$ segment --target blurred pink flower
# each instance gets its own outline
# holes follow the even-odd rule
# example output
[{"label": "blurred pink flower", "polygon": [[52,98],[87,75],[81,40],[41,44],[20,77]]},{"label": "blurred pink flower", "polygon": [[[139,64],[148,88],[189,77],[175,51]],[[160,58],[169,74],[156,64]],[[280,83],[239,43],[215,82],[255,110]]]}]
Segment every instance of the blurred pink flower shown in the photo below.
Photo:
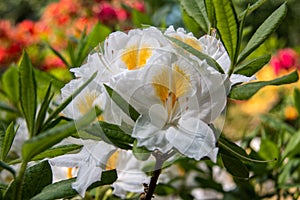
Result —
[{"label": "blurred pink flower", "polygon": [[300,63],[299,56],[297,52],[290,48],[286,48],[278,51],[278,53],[274,56],[272,58],[270,62],[271,65],[274,69],[275,74],[277,75],[283,70],[288,70],[298,68],[300,68]]}]

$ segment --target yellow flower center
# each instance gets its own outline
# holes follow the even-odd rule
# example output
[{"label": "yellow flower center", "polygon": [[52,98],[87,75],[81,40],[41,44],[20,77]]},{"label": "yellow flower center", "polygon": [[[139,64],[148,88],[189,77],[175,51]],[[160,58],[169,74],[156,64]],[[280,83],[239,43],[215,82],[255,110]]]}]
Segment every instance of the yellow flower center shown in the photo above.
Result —
[{"label": "yellow flower center", "polygon": [[178,98],[182,96],[187,93],[190,89],[191,88],[190,81],[190,75],[188,74],[177,65],[176,65],[171,69],[164,68],[159,74],[157,74],[153,79],[153,83],[152,85],[154,88],[156,96],[159,97],[164,106],[167,110],[168,112],[168,116],[171,117],[172,113],[177,109],[178,105]]},{"label": "yellow flower center", "polygon": [[133,70],[138,69],[144,66],[152,54],[152,50],[148,47],[147,46],[143,46],[139,48],[137,45],[133,45],[133,46],[128,47],[123,54],[121,58],[122,60],[126,65],[128,70]]}]

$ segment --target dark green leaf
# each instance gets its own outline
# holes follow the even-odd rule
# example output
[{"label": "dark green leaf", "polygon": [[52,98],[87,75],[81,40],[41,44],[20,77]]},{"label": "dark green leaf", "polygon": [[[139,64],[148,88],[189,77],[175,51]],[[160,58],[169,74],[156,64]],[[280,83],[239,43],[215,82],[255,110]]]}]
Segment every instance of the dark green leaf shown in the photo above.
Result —
[{"label": "dark green leaf", "polygon": [[41,192],[44,187],[52,183],[52,171],[48,161],[44,161],[31,167],[26,170],[25,174],[23,187],[22,198],[23,200],[30,199],[34,196]]},{"label": "dark green leaf", "polygon": [[52,84],[51,81],[44,97],[44,99],[42,103],[39,111],[38,114],[36,121],[36,126],[35,124],[36,130],[35,136],[37,134],[38,134],[41,129],[47,113],[47,111],[49,107],[51,101],[54,95],[53,93],[50,97]]},{"label": "dark green leaf", "polygon": [[17,113],[18,111],[18,110],[10,105],[7,104],[3,102],[0,102],[0,110],[3,110],[8,112]]},{"label": "dark green leaf", "polygon": [[132,144],[134,140],[129,134],[132,134],[130,133],[124,132],[125,130],[121,127],[117,125],[111,124],[108,123],[103,121],[99,121],[97,124],[93,124],[93,125],[86,128],[85,131],[92,135],[96,136],[100,138],[104,141],[108,143],[111,143],[123,149],[130,149],[132,148],[131,144]]},{"label": "dark green leaf", "polygon": [[35,156],[39,154],[48,149],[54,145],[58,143],[63,139],[69,136],[93,122],[101,112],[100,110],[96,108],[95,110],[93,109],[90,111],[88,113],[78,120],[69,122],[63,125],[59,126],[57,126],[44,132],[39,134],[39,135],[28,140],[23,144],[22,151],[22,156],[23,160],[28,161],[29,161]]},{"label": "dark green leaf", "polygon": [[294,103],[299,115],[300,115],[300,90],[297,88],[295,88],[294,91]]},{"label": "dark green leaf", "polygon": [[[72,187],[72,183],[75,182],[76,178],[72,178],[72,179],[65,180],[49,185],[42,190],[42,192],[32,198],[31,200],[41,200],[41,199],[45,200],[49,200],[65,198],[69,198],[74,196],[78,194]],[[111,184],[117,179],[117,172],[114,170],[109,170],[111,171],[106,171],[102,172],[102,174],[101,181],[96,182],[89,187],[88,190],[99,186]]]},{"label": "dark green leaf", "polygon": [[2,168],[8,171],[15,177],[16,173],[14,169],[4,162],[2,161],[0,161],[0,170]]},{"label": "dark green leaf", "polygon": [[205,7],[205,3],[204,0],[190,0],[188,1],[184,0],[180,0],[180,3],[187,13],[189,15],[198,23],[204,32],[209,33],[210,29],[210,24]]},{"label": "dark green leaf", "polygon": [[74,98],[87,86],[96,76],[97,73],[95,72],[89,79],[76,90],[75,90],[73,94],[71,95],[66,99],[52,112],[44,124],[45,124],[45,126],[49,123],[50,123],[51,120],[57,117],[58,114],[70,103],[73,99]]},{"label": "dark green leaf", "polygon": [[297,81],[298,79],[298,75],[297,71],[295,71],[285,76],[269,81],[262,81],[254,82],[246,84],[233,86],[231,91],[230,92],[229,97],[233,99],[242,100],[246,100],[250,98],[251,97],[262,88],[268,85],[280,85],[292,83]]},{"label": "dark green leaf", "polygon": [[213,0],[215,8],[215,12],[217,23],[217,28],[220,34],[221,39],[227,51],[232,62],[234,63],[236,58],[238,38],[238,30],[239,30],[235,11],[231,1],[225,0]]},{"label": "dark green leaf", "polygon": [[238,159],[237,158],[228,156],[224,154],[221,154],[221,156],[223,163],[225,167],[228,171],[229,173],[238,178],[248,179],[249,177],[249,172],[245,165]]},{"label": "dark green leaf", "polygon": [[115,91],[110,87],[108,85],[104,84],[106,90],[113,101],[121,108],[123,112],[129,116],[132,120],[136,121],[140,115],[135,109],[135,108],[131,106],[128,102]]},{"label": "dark green leaf", "polygon": [[175,38],[170,37],[166,36],[167,38],[183,49],[187,51],[195,56],[201,60],[206,60],[206,61],[210,66],[214,68],[218,71],[224,74],[224,72],[220,65],[212,58],[209,56],[195,49],[191,46]]},{"label": "dark green leaf", "polygon": [[81,146],[83,145],[79,145],[72,144],[68,145],[65,145],[52,148],[49,149],[37,155],[32,158],[32,161],[36,161],[41,160],[47,158],[51,158],[56,157],[62,155],[63,155],[72,151],[77,150],[83,147]]},{"label": "dark green leaf", "polygon": [[268,63],[271,57],[271,55],[265,55],[260,57],[259,57],[249,61],[236,67],[234,71],[235,74],[239,74],[244,75],[250,77],[253,75]]},{"label": "dark green leaf", "polygon": [[256,31],[249,41],[246,46],[240,54],[238,58],[238,63],[242,61],[257,48],[265,41],[280,24],[283,20],[286,14],[287,10],[287,7],[285,2],[284,4],[271,14]]},{"label": "dark green leaf", "polygon": [[3,141],[1,151],[1,160],[5,161],[8,153],[10,149],[12,144],[15,137],[16,131],[14,129],[14,124],[15,123],[11,122],[6,131]]},{"label": "dark green leaf", "polygon": [[142,146],[143,147],[138,147],[137,144],[137,140],[135,140],[133,144],[133,155],[139,160],[145,161],[146,160],[150,157],[151,153],[146,147]]},{"label": "dark green leaf", "polygon": [[24,50],[19,67],[19,75],[20,97],[20,101],[23,112],[27,125],[30,135],[32,135],[34,131],[35,122],[35,118],[37,103],[37,93],[36,82],[32,65],[29,56]]}]

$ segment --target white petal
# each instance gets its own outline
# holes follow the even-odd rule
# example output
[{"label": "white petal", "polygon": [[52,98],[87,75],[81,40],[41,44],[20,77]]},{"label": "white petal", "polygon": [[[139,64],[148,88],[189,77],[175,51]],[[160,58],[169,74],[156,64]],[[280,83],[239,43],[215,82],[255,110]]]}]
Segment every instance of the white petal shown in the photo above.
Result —
[{"label": "white petal", "polygon": [[239,83],[248,82],[256,79],[256,77],[254,76],[248,77],[243,75],[237,74],[232,74],[230,77],[231,86],[232,85]]},{"label": "white petal", "polygon": [[213,132],[209,126],[202,121],[195,118],[190,118],[188,119],[180,119],[179,124],[179,128],[177,129],[171,127],[167,132],[166,136],[168,140],[178,151],[187,156],[194,159],[199,160],[207,155],[215,148],[215,144],[216,140]]}]

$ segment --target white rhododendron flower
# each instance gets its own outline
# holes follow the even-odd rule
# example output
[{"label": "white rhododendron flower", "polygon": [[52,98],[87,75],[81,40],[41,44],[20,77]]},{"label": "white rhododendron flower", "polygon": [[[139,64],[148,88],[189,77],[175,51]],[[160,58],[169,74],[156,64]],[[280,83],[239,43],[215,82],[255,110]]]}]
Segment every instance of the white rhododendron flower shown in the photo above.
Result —
[{"label": "white rhododendron flower", "polygon": [[211,156],[215,148],[216,138],[212,130],[208,124],[212,123],[220,114],[224,108],[226,103],[226,91],[223,85],[226,78],[225,75],[211,73],[207,68],[208,66],[206,62],[196,62],[172,53],[163,55],[159,60],[148,64],[142,69],[121,74],[112,81],[113,88],[131,103],[141,114],[134,127],[132,137],[137,138],[138,146],[144,146],[151,151],[156,150],[166,153],[174,147],[181,153],[191,158],[200,159],[205,156]]},{"label": "white rhododendron flower", "polygon": [[85,193],[88,187],[93,183],[101,180],[102,171],[106,170],[106,164],[111,155],[116,151],[115,147],[102,141],[84,140],[82,149],[79,153],[75,154],[68,154],[54,158],[50,159],[49,161],[51,165],[56,166],[67,167],[72,168],[76,167],[79,168],[76,180],[72,185],[73,190],[74,188],[83,198],[85,195]]}]

